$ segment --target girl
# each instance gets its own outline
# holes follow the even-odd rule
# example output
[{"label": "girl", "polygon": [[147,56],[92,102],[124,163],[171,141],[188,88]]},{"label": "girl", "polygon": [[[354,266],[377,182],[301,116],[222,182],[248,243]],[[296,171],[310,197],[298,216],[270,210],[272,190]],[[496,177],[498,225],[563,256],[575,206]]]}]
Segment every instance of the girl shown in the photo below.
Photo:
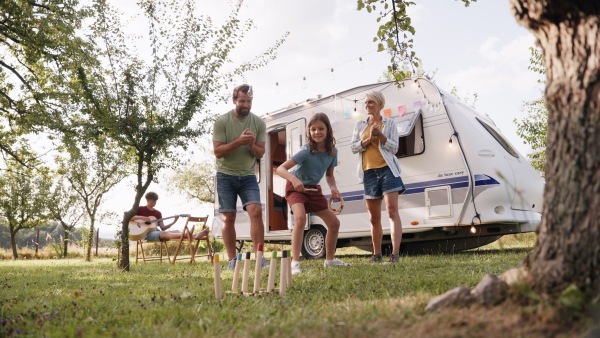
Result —
[{"label": "girl", "polygon": [[[337,188],[334,176],[334,168],[337,164],[337,150],[335,146],[335,141],[329,120],[326,114],[318,113],[313,115],[308,124],[307,131],[308,144],[306,145],[291,158],[278,167],[277,174],[287,180],[285,196],[295,217],[295,224],[292,235],[292,274],[301,274],[299,259],[307,213],[314,213],[324,221],[327,227],[327,232],[325,244],[326,248],[326,259],[324,263],[324,267],[347,266],[351,265],[334,258],[340,223],[336,216],[328,207],[328,203],[322,193],[319,183],[324,175],[331,191],[332,197],[339,200],[341,196]],[[292,172],[287,171],[297,165]]]}]

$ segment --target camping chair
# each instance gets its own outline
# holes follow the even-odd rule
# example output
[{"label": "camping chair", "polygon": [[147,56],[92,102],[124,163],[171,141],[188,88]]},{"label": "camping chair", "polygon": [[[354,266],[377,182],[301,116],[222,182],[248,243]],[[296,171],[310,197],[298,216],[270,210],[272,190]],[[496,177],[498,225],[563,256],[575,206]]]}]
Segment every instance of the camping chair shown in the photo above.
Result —
[{"label": "camping chair", "polygon": [[[138,263],[139,253],[140,251],[142,258],[143,262],[150,261],[159,260],[162,264],[163,256],[163,248],[167,255],[166,259],[171,263],[170,255],[168,250],[167,241],[161,241],[157,242],[142,240],[136,240],[136,264]],[[146,243],[159,243],[159,256],[146,256],[144,251],[143,244]]]},{"label": "camping chair", "polygon": [[[191,264],[195,264],[195,257],[209,257],[212,263],[213,259],[213,255],[212,248],[210,243],[209,234],[198,239],[193,239],[191,238],[194,232],[196,225],[200,225],[203,230],[206,226],[208,216],[202,217],[195,217],[189,216],[180,238],[177,245],[173,259],[171,260],[171,264],[175,264],[176,260],[182,260],[189,259]],[[184,242],[188,242],[188,247],[190,252],[189,256],[178,257],[181,248]],[[207,254],[198,255],[197,252],[199,247],[200,241],[206,241]]]}]

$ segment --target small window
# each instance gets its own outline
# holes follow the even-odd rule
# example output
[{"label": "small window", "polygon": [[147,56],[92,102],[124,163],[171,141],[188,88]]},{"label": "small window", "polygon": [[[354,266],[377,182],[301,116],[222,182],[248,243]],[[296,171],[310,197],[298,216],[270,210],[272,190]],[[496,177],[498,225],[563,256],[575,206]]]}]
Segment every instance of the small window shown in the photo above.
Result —
[{"label": "small window", "polygon": [[399,135],[398,146],[398,150],[396,154],[398,158],[411,156],[421,154],[424,152],[424,144],[423,123],[421,114],[417,113],[411,118],[398,122],[397,125]]},{"label": "small window", "polygon": [[479,122],[496,140],[509,154],[516,158],[519,158],[519,155],[506,139],[498,132],[492,127],[483,121],[478,118],[476,118]]}]

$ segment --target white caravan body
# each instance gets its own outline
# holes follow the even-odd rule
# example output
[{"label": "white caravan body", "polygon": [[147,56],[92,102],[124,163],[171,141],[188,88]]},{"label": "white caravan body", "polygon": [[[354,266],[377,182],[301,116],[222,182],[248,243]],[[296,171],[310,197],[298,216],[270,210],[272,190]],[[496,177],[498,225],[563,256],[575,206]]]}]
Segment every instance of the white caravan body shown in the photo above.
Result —
[{"label": "white caravan body", "polygon": [[[382,114],[391,117],[396,124],[400,135],[398,157],[406,190],[399,197],[399,212],[403,227],[402,251],[448,251],[469,249],[490,243],[507,234],[535,231],[541,219],[544,180],[531,166],[525,157],[513,148],[490,118],[481,114],[425,79],[408,79],[398,84],[391,82],[370,84],[318,99],[310,99],[286,109],[267,114],[263,117],[267,125],[266,150],[264,157],[257,162],[256,173],[260,188],[265,228],[264,237],[267,243],[290,243],[293,219],[284,197],[285,181],[275,173],[277,167],[297,152],[307,141],[305,129],[313,113],[322,112],[329,116],[337,143],[339,165],[334,169],[337,186],[344,200],[343,212],[337,216],[341,223],[337,247],[354,246],[371,251],[371,227],[364,197],[363,185],[356,173],[358,155],[352,153],[350,143],[356,120],[368,117],[364,108],[365,94],[372,90],[381,91],[386,99]],[[309,259],[324,256],[324,239],[326,228],[323,221],[312,213],[307,219],[302,254]],[[238,199],[236,231],[238,241],[251,241],[249,218]],[[215,214],[212,233],[220,239],[223,223],[218,208],[218,196],[215,196]],[[384,252],[390,249],[390,222],[382,210]],[[324,178],[320,184],[327,199],[330,195],[329,188]]]}]

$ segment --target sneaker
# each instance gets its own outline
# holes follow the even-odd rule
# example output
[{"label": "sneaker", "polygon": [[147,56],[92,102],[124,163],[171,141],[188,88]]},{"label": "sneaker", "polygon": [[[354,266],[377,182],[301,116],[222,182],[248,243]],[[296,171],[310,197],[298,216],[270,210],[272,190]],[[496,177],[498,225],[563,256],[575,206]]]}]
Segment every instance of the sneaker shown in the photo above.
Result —
[{"label": "sneaker", "polygon": [[382,264],[388,265],[391,264],[394,264],[398,262],[399,260],[399,254],[392,254],[390,257],[389,261]]},{"label": "sneaker", "polygon": [[291,271],[292,275],[296,275],[301,274],[300,262],[298,261],[292,261],[291,266]]},{"label": "sneaker", "polygon": [[382,254],[374,254],[368,262],[369,263],[381,263],[382,261]]},{"label": "sneaker", "polygon": [[264,256],[262,258],[262,262],[261,267],[262,269],[267,268],[271,265],[266,261],[266,260]]},{"label": "sneaker", "polygon": [[338,259],[333,258],[335,259],[331,260],[325,260],[324,262],[324,266],[327,267],[348,266],[350,266],[350,264],[344,262]]},{"label": "sneaker", "polygon": [[234,258],[228,261],[228,270],[235,270],[236,262],[237,261],[236,258]]}]

